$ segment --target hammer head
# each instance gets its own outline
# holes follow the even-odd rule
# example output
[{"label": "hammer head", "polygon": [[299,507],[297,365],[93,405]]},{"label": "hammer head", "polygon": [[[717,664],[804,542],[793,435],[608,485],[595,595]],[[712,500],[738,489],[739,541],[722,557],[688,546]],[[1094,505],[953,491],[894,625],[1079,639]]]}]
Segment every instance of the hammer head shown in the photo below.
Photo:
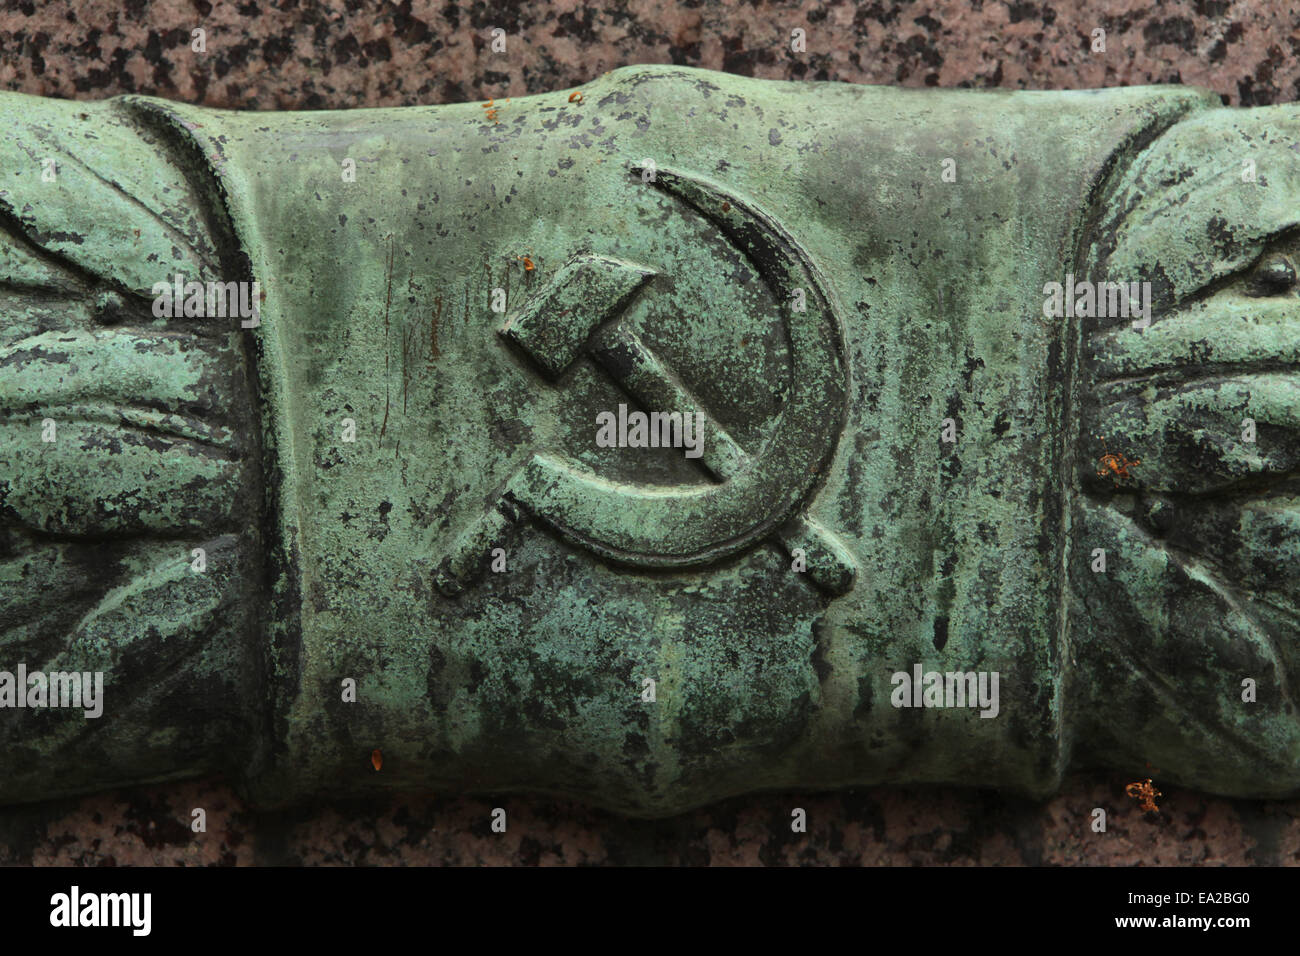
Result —
[{"label": "hammer head", "polygon": [[560,269],[545,288],[530,298],[521,311],[510,317],[500,331],[501,335],[518,345],[550,379],[558,378],[578,359],[594,334],[606,321],[618,318],[642,286],[657,273],[652,269],[609,257],[583,255],[573,259]]}]

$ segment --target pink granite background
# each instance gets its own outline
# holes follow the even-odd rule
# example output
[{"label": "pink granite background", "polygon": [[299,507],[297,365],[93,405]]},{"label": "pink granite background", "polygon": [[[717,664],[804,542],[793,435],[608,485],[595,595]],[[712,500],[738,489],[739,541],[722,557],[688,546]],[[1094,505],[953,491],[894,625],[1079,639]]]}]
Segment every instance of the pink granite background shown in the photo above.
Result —
[{"label": "pink granite background", "polygon": [[[498,799],[398,798],[386,803],[320,805],[283,813],[252,813],[217,780],[135,789],[37,807],[8,808],[0,813],[0,862],[45,865],[232,865],[237,864],[488,865],[775,865],[798,864],[863,865],[1295,865],[1300,859],[1300,806],[1295,802],[1227,801],[1167,789],[1159,814],[1143,814],[1124,793],[1122,779],[1078,776],[1068,781],[1061,795],[1043,805],[980,791],[877,789],[816,796],[787,795],[737,799],[664,821],[628,821],[576,803],[515,797]],[[194,806],[206,809],[208,832],[193,835],[187,826]],[[496,805],[508,810],[507,833],[491,833],[489,816]],[[789,824],[794,806],[807,810],[808,832],[794,835]],[[1108,811],[1107,833],[1091,832],[1092,809],[1100,806]]]},{"label": "pink granite background", "polygon": [[[301,0],[230,2],[202,0],[7,0],[0,15],[0,82],[5,88],[49,96],[93,98],[128,92],[146,93],[217,107],[260,109],[340,108],[438,103],[521,95],[577,85],[618,66],[637,63],[674,63],[770,78],[953,87],[1074,88],[1169,82],[1203,85],[1236,106],[1296,100],[1300,78],[1297,6],[1285,0],[1247,3],[1210,0],[1139,2],[1007,2],[1003,0],[950,0],[946,2],[769,2],[765,0],[637,0],[588,4],[570,0],[544,2]],[[496,26],[508,33],[505,54],[490,51],[488,32]],[[789,36],[796,27],[807,31],[807,53],[790,53]],[[1090,53],[1090,32],[1105,29],[1107,53]],[[207,52],[191,52],[191,33],[205,30]]]},{"label": "pink granite background", "polygon": [[[1005,2],[790,2],[698,0],[583,3],[328,0],[217,0],[5,0],[0,5],[0,87],[34,94],[90,100],[132,91],[225,108],[288,109],[413,105],[516,96],[575,86],[619,65],[670,62],[761,77],[949,87],[1078,88],[1165,82],[1205,85],[1236,106],[1300,100],[1300,9],[1292,2]],[[108,865],[295,864],[1284,864],[1300,864],[1300,802],[1223,801],[1166,787],[1159,814],[1142,814],[1123,786],[1146,772],[1136,767],[1130,776],[1072,776],[1059,796],[1044,805],[979,791],[899,789],[743,798],[662,822],[626,821],[579,804],[524,797],[501,799],[398,798],[382,805],[322,805],[281,813],[253,813],[219,780],[140,788],[0,812],[0,863]],[[488,825],[493,805],[508,809],[509,830],[494,835]],[[507,31],[507,53],[491,52],[488,32],[496,26]],[[808,833],[790,833],[791,808],[807,809]],[[790,53],[789,38],[795,28],[806,30],[807,53]],[[207,810],[207,833],[188,830],[193,807]],[[1090,831],[1092,808],[1108,810],[1108,832]],[[1107,53],[1091,53],[1090,33],[1105,29]],[[192,30],[205,30],[206,53],[191,51]]]}]

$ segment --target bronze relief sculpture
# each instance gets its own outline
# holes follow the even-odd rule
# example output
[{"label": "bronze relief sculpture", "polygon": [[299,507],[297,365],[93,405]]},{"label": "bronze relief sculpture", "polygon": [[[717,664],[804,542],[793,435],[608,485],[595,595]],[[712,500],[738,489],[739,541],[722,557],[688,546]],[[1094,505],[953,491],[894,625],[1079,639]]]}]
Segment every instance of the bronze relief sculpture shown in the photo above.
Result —
[{"label": "bronze relief sculpture", "polygon": [[221,770],[239,777],[261,805],[387,788],[567,792],[636,815],[663,815],[746,790],[932,781],[1049,794],[1069,766],[1160,767],[1167,782],[1221,794],[1275,797],[1300,793],[1300,728],[1288,677],[1297,668],[1295,466],[1296,110],[1224,108],[1212,94],[1173,86],[1056,93],[977,93],[759,81],[680,67],[618,69],[583,88],[496,104],[310,113],[229,113],[131,96],[89,105],[3,95],[0,519],[0,799],[10,802]]}]

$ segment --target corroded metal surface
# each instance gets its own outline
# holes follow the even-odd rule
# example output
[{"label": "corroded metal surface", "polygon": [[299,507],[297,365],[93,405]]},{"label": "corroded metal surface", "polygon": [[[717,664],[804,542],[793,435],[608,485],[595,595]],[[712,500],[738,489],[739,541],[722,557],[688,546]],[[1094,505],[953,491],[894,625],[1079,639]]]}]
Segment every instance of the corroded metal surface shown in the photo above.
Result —
[{"label": "corroded metal surface", "polygon": [[[1174,87],[1045,94],[989,94],[763,82],[679,68],[616,70],[582,89],[493,104],[328,113],[238,114],[130,97],[87,106],[7,95],[0,219],[7,226],[0,393],[7,415],[0,461],[2,669],[104,671],[104,712],[0,710],[0,798],[13,801],[221,768],[241,774],[259,803],[387,788],[567,792],[634,814],[663,814],[749,789],[943,781],[1048,794],[1069,765],[1160,766],[1166,778],[1210,792],[1278,796],[1300,788],[1299,731],[1286,676],[1296,654],[1289,487],[1292,453],[1293,109],[1222,110],[1212,95]],[[157,290],[174,277],[259,284],[257,318],[156,317]],[[1078,306],[1050,315],[1048,287],[1146,282],[1147,323]],[[703,422],[701,449],[630,447],[637,410]],[[935,706],[911,674],[972,674],[984,706]]]}]

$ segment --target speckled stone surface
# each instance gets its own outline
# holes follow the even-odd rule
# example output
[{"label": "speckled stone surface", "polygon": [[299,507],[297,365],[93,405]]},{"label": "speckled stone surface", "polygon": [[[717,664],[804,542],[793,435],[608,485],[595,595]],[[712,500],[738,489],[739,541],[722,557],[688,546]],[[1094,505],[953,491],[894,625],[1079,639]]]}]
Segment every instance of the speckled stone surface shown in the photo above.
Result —
[{"label": "speckled stone surface", "polygon": [[[1083,3],[962,0],[929,3],[881,2],[780,3],[763,0],[633,0],[629,2],[404,2],[139,0],[103,3],[92,0],[8,0],[0,17],[0,85],[24,92],[77,99],[142,92],[214,107],[283,110],[412,105],[522,95],[577,85],[618,66],[640,63],[675,63],[774,79],[809,79],[918,86],[1062,89],[1170,82],[1210,87],[1235,106],[1292,101],[1300,95],[1300,41],[1295,4],[1196,0],[1153,4],[1131,0]],[[1091,30],[1106,30],[1107,53],[1091,53]],[[791,30],[806,30],[806,53],[790,51]],[[506,31],[506,52],[492,52],[490,30]],[[191,51],[192,30],[205,30],[206,53]]]},{"label": "speckled stone surface", "polygon": [[[779,795],[727,801],[697,812],[659,821],[627,821],[575,803],[519,798],[491,801],[465,798],[401,799],[382,804],[336,804],[273,814],[248,812],[228,788],[212,781],[126,791],[41,807],[10,808],[0,815],[0,862],[30,862],[40,865],[559,865],[801,865],[1295,865],[1300,859],[1300,824],[1295,803],[1214,800],[1197,794],[1167,793],[1159,814],[1143,814],[1123,792],[1123,779],[1071,778],[1060,796],[1043,805],[978,791],[877,789],[828,795]],[[206,808],[208,832],[196,835],[187,828],[192,807]],[[1108,832],[1095,834],[1089,827],[1094,806],[1108,809]],[[794,806],[807,810],[807,833],[792,834],[789,823]],[[507,809],[507,832],[492,833],[490,822],[495,805]]]},{"label": "speckled stone surface", "polygon": [[[1209,87],[1234,106],[1289,102],[1300,98],[1300,18],[1294,5],[1220,2],[1067,4],[1026,2],[834,3],[701,2],[531,3],[193,2],[10,2],[0,12],[0,86],[33,94],[88,100],[136,91],[219,108],[296,109],[410,105],[515,96],[574,86],[615,67],[635,63],[678,63],[762,77],[950,87],[1079,88],[1176,81]],[[299,864],[1279,864],[1300,864],[1300,802],[1227,801],[1165,788],[1160,814],[1142,814],[1123,785],[1150,772],[1137,766],[1130,777],[1083,775],[1071,778],[1059,796],[1043,805],[978,791],[884,789],[828,795],[776,795],[737,799],[663,822],[626,821],[578,804],[534,798],[404,798],[389,802],[305,807],[286,813],[254,813],[220,780],[141,788],[0,812],[0,863],[108,865]],[[489,816],[496,805],[508,811],[508,831],[492,833]],[[808,811],[807,833],[791,833],[790,814],[796,806]],[[207,833],[190,832],[190,811],[199,806],[207,812]],[[1109,812],[1106,834],[1089,828],[1096,806]],[[1107,53],[1091,53],[1091,30],[1105,29]],[[506,31],[506,53],[491,51],[491,29]],[[806,53],[789,50],[794,29],[806,31]],[[195,29],[204,30],[205,53],[190,49]]]}]

